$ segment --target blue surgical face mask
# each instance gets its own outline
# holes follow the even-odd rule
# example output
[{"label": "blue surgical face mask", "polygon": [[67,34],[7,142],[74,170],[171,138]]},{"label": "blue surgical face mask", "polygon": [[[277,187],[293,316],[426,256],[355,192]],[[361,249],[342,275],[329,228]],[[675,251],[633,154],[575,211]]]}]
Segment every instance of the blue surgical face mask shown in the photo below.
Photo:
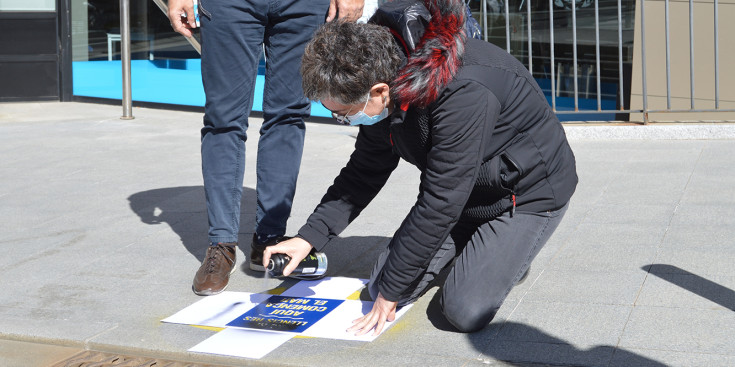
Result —
[{"label": "blue surgical face mask", "polygon": [[370,95],[368,94],[367,100],[363,110],[349,116],[346,116],[346,121],[349,121],[350,125],[354,126],[361,125],[372,125],[380,121],[388,116],[388,110],[387,106],[385,102],[385,97],[383,100],[384,104],[384,108],[380,114],[373,116],[369,116],[364,112],[370,99]]}]

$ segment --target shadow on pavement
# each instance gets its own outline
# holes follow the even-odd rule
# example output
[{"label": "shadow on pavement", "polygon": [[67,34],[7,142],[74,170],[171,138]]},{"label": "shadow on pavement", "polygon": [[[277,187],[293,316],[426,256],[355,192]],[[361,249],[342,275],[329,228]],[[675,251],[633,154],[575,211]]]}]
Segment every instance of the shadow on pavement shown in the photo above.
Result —
[{"label": "shadow on pavement", "polygon": [[735,291],[697,275],[672,265],[666,264],[650,264],[640,268],[647,272],[691,292],[731,310],[735,311]]},{"label": "shadow on pavement", "polygon": [[[128,197],[130,207],[144,224],[155,225],[166,224],[179,236],[184,247],[201,262],[204,257],[208,243],[207,235],[208,229],[204,190],[202,186],[187,186],[155,189],[136,193]],[[340,276],[367,279],[378,256],[391,238],[380,236],[352,236],[343,238],[339,237],[332,240],[325,250],[329,260],[328,276]],[[245,186],[241,203],[241,228],[239,249],[247,260],[250,254],[250,232],[245,237],[243,229],[254,228],[256,200],[254,190]],[[244,261],[239,268],[242,272],[257,277],[262,277],[263,273],[250,270],[248,261]]]},{"label": "shadow on pavement", "polygon": [[496,325],[492,325],[479,332],[467,335],[469,339],[481,354],[519,366],[557,365],[574,366],[625,366],[648,367],[666,367],[666,364],[614,346],[599,345],[586,349],[580,349],[565,341],[552,336],[537,328],[528,325],[512,322],[504,322]]},{"label": "shadow on pavement", "polygon": [[348,237],[337,237],[330,241],[324,250],[328,258],[329,264],[327,276],[338,277],[345,277],[365,279],[369,279],[371,273],[380,253],[386,248],[387,244],[390,240],[390,237],[378,236],[352,236]]},{"label": "shadow on pavement", "polygon": [[[516,366],[530,367],[555,365],[574,366],[611,366],[666,367],[666,364],[648,358],[613,346],[598,346],[588,349],[579,349],[567,342],[550,335],[539,329],[528,325],[514,322],[499,322],[495,321],[483,329],[473,333],[466,334],[468,339],[482,355]],[[451,332],[459,332],[441,313],[439,302],[441,293],[439,289],[434,295],[427,308],[426,313],[432,324],[440,330]]]},{"label": "shadow on pavement", "polygon": [[[208,229],[204,190],[202,186],[187,186],[155,189],[136,193],[128,197],[130,207],[139,217],[143,223],[151,225],[167,224],[180,238],[185,248],[201,262],[204,257],[208,243],[207,235]],[[244,188],[241,204],[241,228],[254,228],[255,206],[255,194],[253,189]],[[249,254],[250,237],[245,244],[241,238],[240,250]]]}]

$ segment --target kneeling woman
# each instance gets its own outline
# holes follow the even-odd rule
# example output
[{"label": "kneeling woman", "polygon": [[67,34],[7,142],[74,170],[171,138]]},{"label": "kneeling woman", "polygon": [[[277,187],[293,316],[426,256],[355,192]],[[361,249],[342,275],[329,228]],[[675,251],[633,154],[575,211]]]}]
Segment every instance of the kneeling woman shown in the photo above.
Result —
[{"label": "kneeling woman", "polygon": [[375,302],[372,310],[349,328],[358,334],[381,331],[386,320],[394,319],[396,307],[415,301],[443,268],[451,267],[441,289],[440,305],[445,316],[459,331],[470,332],[482,329],[491,321],[507,295],[561,221],[577,183],[575,160],[561,125],[529,71],[511,55],[488,42],[467,38],[464,29],[465,4],[460,0],[428,0],[424,3],[413,1],[390,1],[380,8],[368,24],[333,22],[325,24],[308,44],[302,63],[303,86],[307,97],[321,102],[339,122],[360,126],[354,153],[296,237],[265,250],[264,263],[275,253],[286,253],[293,259],[283,273],[287,276],[312,249],[321,250],[361,212],[380,191],[401,157],[421,170],[419,197],[375,265],[368,288]]}]

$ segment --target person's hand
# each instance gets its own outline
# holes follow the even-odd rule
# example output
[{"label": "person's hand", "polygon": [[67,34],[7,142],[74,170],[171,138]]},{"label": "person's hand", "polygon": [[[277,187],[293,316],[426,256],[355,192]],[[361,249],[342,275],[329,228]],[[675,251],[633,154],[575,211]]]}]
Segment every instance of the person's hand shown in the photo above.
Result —
[{"label": "person's hand", "polygon": [[327,22],[334,20],[337,15],[341,19],[348,21],[355,21],[361,17],[362,15],[364,4],[364,0],[330,0],[330,6],[328,11],[328,15],[326,19]]},{"label": "person's hand", "polygon": [[312,249],[312,245],[303,239],[298,237],[295,237],[279,243],[275,245],[266,247],[263,254],[263,266],[267,269],[272,255],[278,253],[284,254],[290,257],[291,259],[288,265],[283,269],[283,276],[289,276],[304,258],[306,258]]},{"label": "person's hand", "polygon": [[391,322],[395,320],[397,306],[397,302],[389,301],[387,300],[379,293],[371,311],[362,317],[353,321],[353,326],[346,330],[350,333],[355,332],[356,336],[364,335],[372,329],[375,329],[373,335],[379,335],[385,325],[386,321]]},{"label": "person's hand", "polygon": [[170,20],[172,28],[177,32],[187,37],[191,37],[193,35],[191,29],[196,28],[195,16],[193,8],[193,0],[168,0],[168,16]]}]

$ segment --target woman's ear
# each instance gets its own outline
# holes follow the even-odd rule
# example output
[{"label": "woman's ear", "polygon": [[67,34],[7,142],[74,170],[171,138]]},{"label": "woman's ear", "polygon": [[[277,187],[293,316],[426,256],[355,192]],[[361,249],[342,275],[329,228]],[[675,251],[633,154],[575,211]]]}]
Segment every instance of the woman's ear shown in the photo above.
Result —
[{"label": "woman's ear", "polygon": [[374,85],[371,89],[370,93],[370,97],[373,98],[377,97],[381,99],[381,102],[385,105],[389,105],[389,110],[393,111],[390,102],[390,87],[385,83],[379,83]]},{"label": "woman's ear", "polygon": [[371,98],[380,96],[382,100],[385,100],[389,98],[390,89],[388,85],[385,83],[380,83],[376,84],[372,87],[370,92]]}]

